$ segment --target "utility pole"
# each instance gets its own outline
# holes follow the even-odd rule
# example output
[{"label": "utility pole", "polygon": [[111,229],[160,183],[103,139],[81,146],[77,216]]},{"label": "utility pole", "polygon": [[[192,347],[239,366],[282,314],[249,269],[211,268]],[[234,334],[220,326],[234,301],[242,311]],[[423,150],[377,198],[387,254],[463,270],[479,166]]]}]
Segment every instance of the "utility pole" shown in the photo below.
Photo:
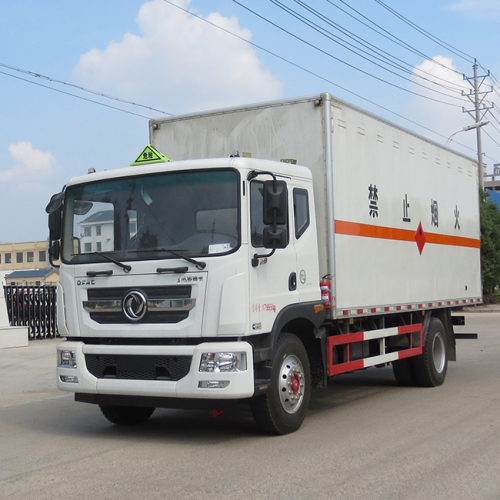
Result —
[{"label": "utility pole", "polygon": [[[487,94],[492,92],[494,88],[484,91],[479,91],[486,78],[490,76],[490,71],[485,75],[478,77],[478,67],[476,59],[473,66],[474,76],[470,78],[464,75],[463,78],[469,82],[472,88],[469,92],[462,91],[462,96],[467,96],[474,106],[474,109],[470,110],[463,108],[463,112],[467,112],[475,121],[476,125],[480,123],[488,110],[494,107],[494,104],[486,106],[483,102]],[[481,127],[477,126],[476,130],[477,138],[478,173],[478,179],[480,188],[484,189],[483,157],[481,135]]]}]

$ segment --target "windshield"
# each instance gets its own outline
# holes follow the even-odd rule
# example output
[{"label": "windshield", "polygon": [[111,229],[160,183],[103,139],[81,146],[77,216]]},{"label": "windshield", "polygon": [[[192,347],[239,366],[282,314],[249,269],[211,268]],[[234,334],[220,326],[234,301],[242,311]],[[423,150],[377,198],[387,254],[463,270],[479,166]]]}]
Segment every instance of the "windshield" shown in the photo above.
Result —
[{"label": "windshield", "polygon": [[229,253],[239,246],[239,178],[236,170],[221,170],[177,172],[102,181],[70,187],[66,191],[62,255],[66,263],[107,262],[106,255],[119,260],[138,260],[162,258],[175,258],[176,254],[195,257]]}]

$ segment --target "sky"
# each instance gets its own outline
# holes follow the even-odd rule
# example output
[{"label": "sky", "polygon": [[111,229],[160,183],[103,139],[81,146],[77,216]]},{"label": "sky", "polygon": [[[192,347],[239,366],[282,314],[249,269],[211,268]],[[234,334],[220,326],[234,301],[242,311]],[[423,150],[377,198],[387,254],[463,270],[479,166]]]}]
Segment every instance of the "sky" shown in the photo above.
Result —
[{"label": "sky", "polygon": [[465,111],[474,109],[469,97],[475,59],[485,107],[483,119],[491,122],[482,128],[483,152],[488,174],[500,160],[500,30],[500,0],[306,0],[87,0],[81,3],[64,0],[8,0],[2,3],[2,29],[0,33],[0,214],[0,242],[38,241],[48,238],[46,204],[72,177],[86,174],[90,167],[98,171],[128,166],[149,142],[148,119],[327,92],[440,143],[476,159],[476,131],[463,132],[462,128],[476,121]]}]

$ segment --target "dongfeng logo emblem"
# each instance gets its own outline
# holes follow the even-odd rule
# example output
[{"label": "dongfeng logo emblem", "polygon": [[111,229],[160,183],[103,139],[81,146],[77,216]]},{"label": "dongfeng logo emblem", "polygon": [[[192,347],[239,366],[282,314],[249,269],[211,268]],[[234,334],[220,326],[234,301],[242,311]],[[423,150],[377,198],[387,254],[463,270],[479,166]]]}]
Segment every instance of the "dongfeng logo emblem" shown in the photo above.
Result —
[{"label": "dongfeng logo emblem", "polygon": [[122,302],[122,309],[125,316],[129,321],[134,322],[138,322],[142,320],[145,316],[147,312],[147,297],[142,291],[138,290],[129,290],[125,295]]}]

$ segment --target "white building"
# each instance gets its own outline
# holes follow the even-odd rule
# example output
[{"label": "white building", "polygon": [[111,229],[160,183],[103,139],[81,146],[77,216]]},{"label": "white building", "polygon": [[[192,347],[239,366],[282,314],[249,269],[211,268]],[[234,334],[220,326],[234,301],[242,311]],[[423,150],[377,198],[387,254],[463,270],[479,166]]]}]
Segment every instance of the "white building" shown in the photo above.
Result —
[{"label": "white building", "polygon": [[91,215],[79,223],[81,230],[80,234],[81,244],[81,252],[84,253],[107,251],[114,251],[114,237],[113,210],[106,210],[104,211],[99,211]]},{"label": "white building", "polygon": [[[114,251],[114,214],[113,210],[102,210],[94,213],[82,221],[77,224],[80,226],[80,231],[81,253]],[[137,231],[137,218],[130,218],[130,236],[132,237]]]}]

